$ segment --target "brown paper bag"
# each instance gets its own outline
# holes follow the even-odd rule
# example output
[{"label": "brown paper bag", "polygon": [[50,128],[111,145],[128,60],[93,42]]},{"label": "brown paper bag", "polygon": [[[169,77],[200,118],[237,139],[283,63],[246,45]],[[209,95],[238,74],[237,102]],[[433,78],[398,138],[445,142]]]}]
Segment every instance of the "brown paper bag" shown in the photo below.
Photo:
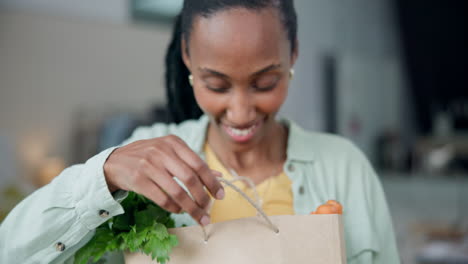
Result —
[{"label": "brown paper bag", "polygon": [[[173,249],[170,258],[169,264],[286,264],[292,263],[296,264],[307,263],[336,264],[345,264],[346,260],[342,219],[342,215],[298,215],[266,216],[261,209],[250,199],[241,193],[256,207],[264,218],[258,217],[253,217],[234,220],[207,225],[204,230],[198,226],[194,226],[170,229],[169,232],[176,235],[179,240],[179,245]],[[148,256],[138,253],[124,255],[127,264],[136,264],[157,263]]]}]

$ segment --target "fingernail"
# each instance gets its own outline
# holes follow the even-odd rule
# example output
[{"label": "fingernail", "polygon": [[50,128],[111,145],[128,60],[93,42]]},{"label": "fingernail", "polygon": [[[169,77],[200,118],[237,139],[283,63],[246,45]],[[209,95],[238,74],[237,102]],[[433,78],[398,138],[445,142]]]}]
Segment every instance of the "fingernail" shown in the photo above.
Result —
[{"label": "fingernail", "polygon": [[219,200],[222,200],[224,198],[225,194],[224,190],[221,188],[221,190],[220,188],[216,194],[216,198]]},{"label": "fingernail", "polygon": [[206,215],[202,217],[200,221],[203,226],[207,226],[206,225],[210,224],[210,220],[208,216],[207,217]]}]

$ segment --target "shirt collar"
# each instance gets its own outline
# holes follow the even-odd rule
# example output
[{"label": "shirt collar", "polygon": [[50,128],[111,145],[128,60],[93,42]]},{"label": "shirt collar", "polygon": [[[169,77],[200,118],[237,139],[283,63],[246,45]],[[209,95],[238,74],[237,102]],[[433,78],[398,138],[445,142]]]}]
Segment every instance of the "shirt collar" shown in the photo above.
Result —
[{"label": "shirt collar", "polygon": [[289,119],[285,118],[278,119],[284,124],[285,124],[288,129],[287,159],[292,160],[306,162],[312,162],[314,159],[314,155],[310,145],[310,137],[307,132],[293,121]]},{"label": "shirt collar", "polygon": [[[286,118],[280,118],[279,121],[284,124],[285,124],[288,129],[287,159],[290,160],[306,162],[312,162],[314,158],[313,152],[308,143],[310,139],[307,132],[293,121]],[[199,128],[200,133],[194,133],[194,143],[193,148],[198,154],[203,155],[203,148],[206,141],[207,129],[208,131],[209,117],[206,115],[202,115],[199,120],[200,127]]]}]

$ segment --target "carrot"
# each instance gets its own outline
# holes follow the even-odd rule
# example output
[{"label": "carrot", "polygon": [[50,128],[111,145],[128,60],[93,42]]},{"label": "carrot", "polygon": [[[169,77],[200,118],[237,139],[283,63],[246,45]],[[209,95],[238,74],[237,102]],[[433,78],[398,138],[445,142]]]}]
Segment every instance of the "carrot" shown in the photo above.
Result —
[{"label": "carrot", "polygon": [[329,204],[333,205],[337,208],[338,214],[342,214],[343,212],[343,208],[342,206],[338,201],[334,200],[329,200],[328,199],[327,204]]},{"label": "carrot", "polygon": [[341,214],[343,213],[343,209],[342,205],[338,202],[334,200],[329,200],[324,204],[320,205],[315,212],[311,212],[311,214]]}]

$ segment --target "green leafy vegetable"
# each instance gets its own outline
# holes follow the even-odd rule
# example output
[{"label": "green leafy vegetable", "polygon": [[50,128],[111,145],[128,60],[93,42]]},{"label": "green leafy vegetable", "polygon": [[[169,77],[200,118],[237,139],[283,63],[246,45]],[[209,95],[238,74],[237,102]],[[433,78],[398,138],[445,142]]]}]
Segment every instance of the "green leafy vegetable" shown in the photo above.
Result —
[{"label": "green leafy vegetable", "polygon": [[106,252],[119,251],[142,252],[158,262],[164,264],[169,260],[169,255],[171,251],[178,243],[176,235],[169,234],[167,229],[174,227],[174,222],[170,217],[170,213],[161,208],[145,197],[129,191],[128,197],[121,202],[126,214],[113,217],[97,228],[94,237],[75,254],[75,264],[85,264],[89,261],[98,262]]}]

